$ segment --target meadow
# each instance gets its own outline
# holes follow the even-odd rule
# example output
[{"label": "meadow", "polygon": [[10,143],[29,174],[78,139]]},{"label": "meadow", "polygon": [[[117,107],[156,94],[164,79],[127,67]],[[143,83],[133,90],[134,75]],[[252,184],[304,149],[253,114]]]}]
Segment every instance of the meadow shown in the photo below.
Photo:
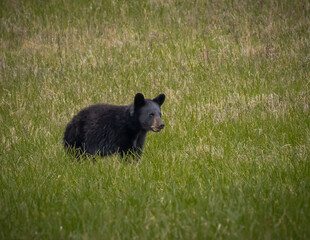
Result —
[{"label": "meadow", "polygon": [[[106,0],[102,1],[24,0],[1,0],[0,6],[0,239],[310,239],[310,3],[306,0],[261,1],[195,0]],[[137,91],[150,98],[165,92],[166,100],[162,108],[165,129],[159,133],[149,133],[141,161],[137,163],[125,162],[117,156],[97,158],[95,164],[89,160],[77,162],[64,151],[62,141],[65,126],[78,111],[92,104],[103,102],[122,105],[131,103]]]}]

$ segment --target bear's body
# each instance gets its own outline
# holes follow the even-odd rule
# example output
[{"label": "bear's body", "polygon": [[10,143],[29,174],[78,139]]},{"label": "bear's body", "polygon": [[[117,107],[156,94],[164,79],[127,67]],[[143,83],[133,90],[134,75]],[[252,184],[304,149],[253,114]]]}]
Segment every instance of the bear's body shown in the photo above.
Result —
[{"label": "bear's body", "polygon": [[70,150],[74,149],[77,155],[84,153],[90,155],[99,154],[102,156],[118,153],[122,156],[129,154],[141,155],[147,133],[150,130],[158,132],[165,126],[161,120],[161,114],[160,107],[163,103],[165,99],[165,95],[161,94],[152,100],[143,98],[145,97],[139,93],[135,95],[134,104],[123,106],[105,104],[96,104],[82,110],[69,122],[66,128],[63,139],[65,148]]}]

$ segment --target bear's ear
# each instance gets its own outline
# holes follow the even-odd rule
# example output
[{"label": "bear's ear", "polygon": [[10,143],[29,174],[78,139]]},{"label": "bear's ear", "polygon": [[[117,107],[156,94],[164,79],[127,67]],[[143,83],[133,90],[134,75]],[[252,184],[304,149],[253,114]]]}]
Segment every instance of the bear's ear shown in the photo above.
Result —
[{"label": "bear's ear", "polygon": [[165,95],[164,94],[160,94],[152,100],[155,102],[160,106],[164,103],[165,99]]},{"label": "bear's ear", "polygon": [[138,93],[135,95],[134,102],[134,110],[136,110],[143,106],[145,103],[145,99],[143,95],[144,94]]}]

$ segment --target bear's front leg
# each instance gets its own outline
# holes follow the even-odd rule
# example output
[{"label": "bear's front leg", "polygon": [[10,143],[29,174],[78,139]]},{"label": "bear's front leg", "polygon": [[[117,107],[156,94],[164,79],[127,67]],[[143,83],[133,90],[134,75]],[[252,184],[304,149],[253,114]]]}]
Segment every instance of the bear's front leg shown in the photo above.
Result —
[{"label": "bear's front leg", "polygon": [[142,151],[145,143],[147,132],[145,131],[141,131],[138,135],[136,141],[136,143],[134,147],[134,151],[137,158],[138,161],[140,159],[142,155]]}]

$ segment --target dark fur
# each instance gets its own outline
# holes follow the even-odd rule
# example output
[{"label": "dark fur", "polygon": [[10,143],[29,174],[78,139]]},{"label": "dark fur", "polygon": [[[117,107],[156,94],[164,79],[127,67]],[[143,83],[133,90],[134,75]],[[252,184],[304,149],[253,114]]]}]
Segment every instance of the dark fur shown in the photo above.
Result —
[{"label": "dark fur", "polygon": [[68,124],[65,131],[63,140],[65,148],[69,150],[73,150],[78,156],[84,153],[88,155],[100,154],[102,156],[118,153],[123,157],[128,154],[133,154],[137,156],[141,155],[147,133],[149,130],[156,131],[160,131],[164,126],[161,120],[161,116],[160,107],[163,103],[165,99],[165,95],[161,94],[152,100],[143,98],[145,97],[139,93],[135,95],[134,104],[123,106],[105,104],[99,104],[93,105],[80,111]]}]

